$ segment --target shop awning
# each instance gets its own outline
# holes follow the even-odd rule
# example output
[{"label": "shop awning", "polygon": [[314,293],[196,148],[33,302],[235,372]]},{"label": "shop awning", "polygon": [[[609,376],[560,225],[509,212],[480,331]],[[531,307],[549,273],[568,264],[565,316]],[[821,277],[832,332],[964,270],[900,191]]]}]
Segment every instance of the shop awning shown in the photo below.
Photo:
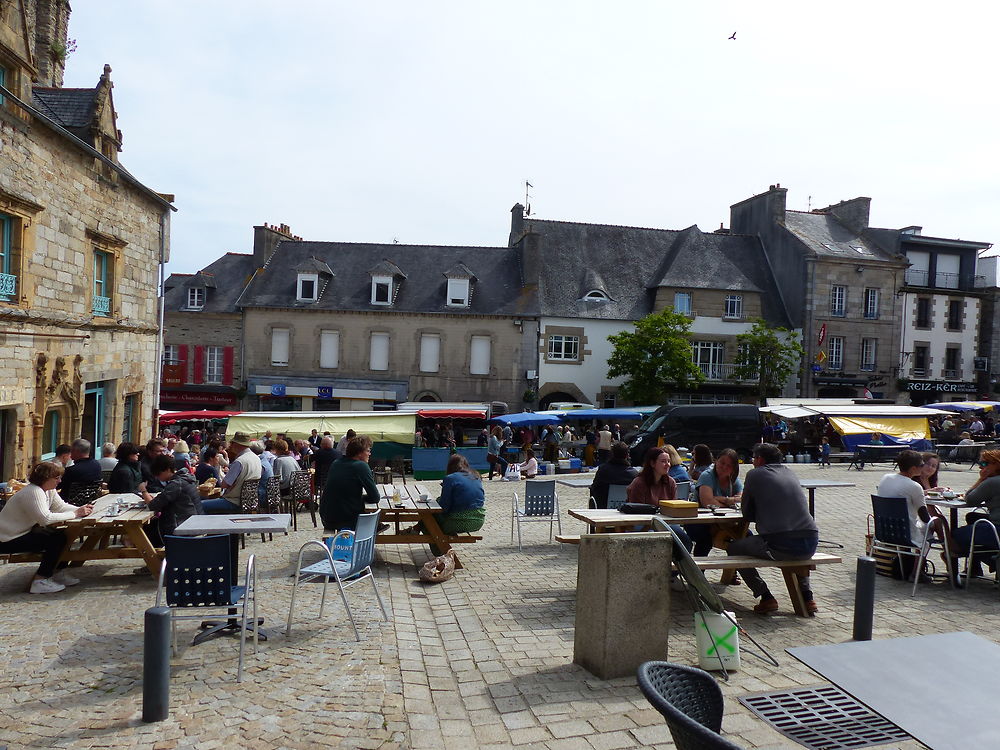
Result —
[{"label": "shop awning", "polygon": [[199,411],[174,411],[160,412],[159,418],[160,424],[166,425],[184,421],[209,421],[215,419],[225,419],[237,414],[242,413],[237,411],[218,411],[203,410]]}]

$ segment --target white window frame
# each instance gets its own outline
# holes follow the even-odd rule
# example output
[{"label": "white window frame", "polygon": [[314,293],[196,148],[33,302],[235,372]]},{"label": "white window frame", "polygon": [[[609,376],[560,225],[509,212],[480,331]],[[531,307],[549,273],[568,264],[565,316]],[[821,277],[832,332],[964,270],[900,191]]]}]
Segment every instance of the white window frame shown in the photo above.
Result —
[{"label": "white window frame", "polygon": [[[373,371],[385,371],[389,370],[390,350],[391,341],[389,332],[373,332],[370,336],[369,369]],[[381,342],[384,342],[384,351],[383,351]]]},{"label": "white window frame", "polygon": [[877,339],[867,337],[861,339],[860,363],[859,370],[864,371],[874,371],[877,366]]},{"label": "white window frame", "polygon": [[339,331],[333,330],[320,330],[320,344],[319,367],[325,369],[335,369],[339,367],[339,341],[340,335]]},{"label": "white window frame", "polygon": [[601,290],[596,289],[588,291],[584,296],[582,300],[593,302],[604,302],[609,301],[607,294]]},{"label": "white window frame", "polygon": [[724,302],[724,318],[742,319],[743,315],[743,299],[742,295],[727,295]]},{"label": "white window frame", "polygon": [[192,287],[188,288],[187,301],[186,309],[191,310],[200,310],[204,307],[206,296],[206,288],[198,286],[200,287]]},{"label": "white window frame", "polygon": [[830,295],[830,315],[833,317],[846,317],[847,287],[843,285],[832,285]]},{"label": "white window frame", "polygon": [[449,278],[447,281],[447,306],[452,307],[468,307],[470,303],[470,280],[466,278]]},{"label": "white window frame", "polygon": [[290,352],[290,329],[281,327],[271,329],[271,366],[278,367],[287,367],[289,364]]},{"label": "white window frame", "polygon": [[420,341],[419,362],[418,364],[419,372],[426,373],[438,373],[440,370],[441,334],[421,334]]},{"label": "white window frame", "polygon": [[162,363],[166,365],[180,364],[179,355],[179,345],[169,344],[165,344],[163,350]]},{"label": "white window frame", "polygon": [[[383,305],[388,306],[392,304],[393,292],[393,278],[390,276],[372,276],[371,299],[371,304],[376,305]],[[387,289],[387,299],[383,301],[377,300],[377,296],[378,289],[384,285]]]},{"label": "white window frame", "polygon": [[[470,375],[490,375],[492,363],[492,342],[490,336],[472,336],[470,343]],[[485,355],[485,364],[481,361]]]},{"label": "white window frame", "polygon": [[[297,279],[297,288],[296,297],[298,301],[314,302],[318,300],[318,294],[319,278],[317,273],[299,273]],[[303,292],[303,282],[310,281],[313,283],[313,295],[309,297],[305,296]]]},{"label": "white window frame", "polygon": [[844,349],[844,337],[838,336],[831,336],[828,341],[828,347],[827,351],[828,355],[827,365],[826,369],[833,371],[839,371],[844,369],[844,361],[843,357]]},{"label": "white window frame", "polygon": [[879,318],[880,310],[880,289],[868,287],[864,291],[864,318],[872,320]]},{"label": "white window frame", "polygon": [[675,292],[674,297],[674,311],[681,314],[687,315],[691,315],[692,311],[692,297],[691,293],[683,292]]},{"label": "white window frame", "polygon": [[207,384],[222,384],[223,380],[224,354],[224,348],[220,346],[206,346],[204,360],[204,382]]},{"label": "white window frame", "polygon": [[578,336],[574,336],[559,334],[551,334],[548,336],[547,359],[551,360],[568,361],[580,361],[579,350],[580,339]]}]

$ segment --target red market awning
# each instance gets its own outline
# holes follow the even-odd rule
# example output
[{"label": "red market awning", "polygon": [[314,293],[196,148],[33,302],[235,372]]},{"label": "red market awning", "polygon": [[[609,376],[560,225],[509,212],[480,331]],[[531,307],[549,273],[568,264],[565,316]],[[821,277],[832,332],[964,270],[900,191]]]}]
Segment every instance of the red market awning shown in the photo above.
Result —
[{"label": "red market awning", "polygon": [[161,413],[159,420],[161,425],[172,424],[182,421],[209,421],[213,419],[224,419],[237,414],[242,413],[237,411],[215,411],[204,410],[200,411],[180,411]]},{"label": "red market awning", "polygon": [[483,410],[455,409],[424,409],[417,412],[417,416],[424,418],[437,419],[460,418],[485,419],[487,413]]}]

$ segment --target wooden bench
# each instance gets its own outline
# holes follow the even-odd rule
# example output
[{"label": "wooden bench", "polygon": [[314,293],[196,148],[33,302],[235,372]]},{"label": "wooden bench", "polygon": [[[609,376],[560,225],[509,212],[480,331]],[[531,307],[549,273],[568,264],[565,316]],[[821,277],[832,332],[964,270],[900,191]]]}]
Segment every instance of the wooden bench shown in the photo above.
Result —
[{"label": "wooden bench", "polygon": [[555,534],[555,540],[560,543],[567,544],[580,545],[580,535]]},{"label": "wooden bench", "polygon": [[725,556],[721,555],[693,558],[701,571],[710,570],[735,571],[746,568],[780,568],[794,609],[799,616],[811,616],[807,610],[804,598],[798,584],[798,575],[815,570],[817,565],[839,563],[843,562],[841,557],[826,553],[815,553],[810,560],[771,560],[749,556]]}]

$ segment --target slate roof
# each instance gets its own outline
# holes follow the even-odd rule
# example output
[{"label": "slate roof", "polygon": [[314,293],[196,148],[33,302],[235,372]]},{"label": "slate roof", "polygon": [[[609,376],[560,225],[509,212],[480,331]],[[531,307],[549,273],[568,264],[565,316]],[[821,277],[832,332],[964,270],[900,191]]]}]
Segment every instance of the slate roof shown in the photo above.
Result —
[{"label": "slate roof", "polygon": [[[542,314],[547,316],[618,320],[637,320],[652,312],[656,287],[744,291],[761,293],[764,317],[773,324],[790,325],[758,239],[746,236],[702,232],[696,225],[683,230],[672,230],[565,222],[525,218],[525,229],[540,234],[540,261],[539,302]],[[594,288],[603,291],[611,298],[607,301],[586,301],[581,297]]]},{"label": "slate roof", "polygon": [[91,143],[90,128],[93,121],[97,92],[97,88],[66,88],[32,87],[33,104],[44,114],[85,142]]},{"label": "slate roof", "polygon": [[785,214],[785,227],[817,255],[830,259],[837,258],[853,262],[874,261],[897,261],[890,249],[881,247],[889,239],[867,231],[860,235],[847,227],[829,213],[811,212],[803,212],[788,210]]},{"label": "slate roof", "polygon": [[[171,274],[166,281],[164,303],[166,312],[186,311],[187,301],[187,290],[192,287],[207,286],[205,304],[201,312],[234,313],[238,311],[236,303],[255,267],[253,256],[248,254],[227,253],[195,274]],[[293,285],[296,276],[292,273]]]},{"label": "slate roof", "polygon": [[327,263],[313,257],[309,257],[295,266],[294,269],[297,273],[313,273],[330,275],[334,275],[332,270]]},{"label": "slate roof", "polygon": [[[304,308],[335,311],[396,311],[418,313],[444,313],[454,315],[494,315],[537,316],[537,302],[533,287],[522,288],[520,281],[519,251],[515,248],[497,247],[436,246],[282,240],[241,299],[242,307],[287,308]],[[311,256],[328,264],[335,275],[322,287],[317,302],[300,302],[296,300],[296,274],[292,269]],[[470,307],[447,307],[447,272],[461,262],[476,279],[472,282]],[[396,277],[394,302],[391,306],[371,304],[372,273],[380,274],[383,270]]]}]

